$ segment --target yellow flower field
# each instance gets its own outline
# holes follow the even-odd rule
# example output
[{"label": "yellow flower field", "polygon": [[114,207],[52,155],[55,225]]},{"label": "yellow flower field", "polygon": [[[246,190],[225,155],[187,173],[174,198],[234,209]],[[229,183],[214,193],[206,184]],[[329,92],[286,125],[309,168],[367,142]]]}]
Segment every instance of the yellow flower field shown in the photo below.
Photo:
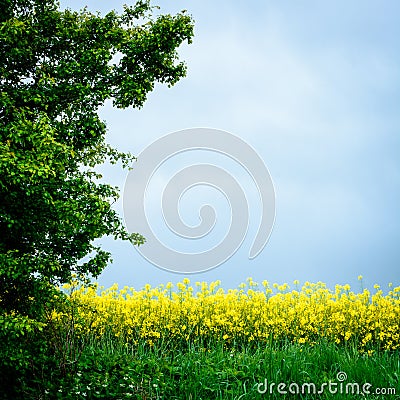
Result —
[{"label": "yellow flower field", "polygon": [[[337,285],[334,292],[321,282],[314,284],[306,282],[300,289],[294,281],[296,289],[291,289],[288,284],[271,286],[265,280],[260,286],[249,278],[246,284],[242,284],[238,289],[225,291],[219,287],[220,281],[211,283],[197,282],[193,287],[186,278],[175,287],[170,283],[152,289],[149,284],[141,291],[126,287],[120,290],[114,285],[108,289],[100,288],[96,285],[84,288],[75,283],[64,287],[69,292],[71,300],[77,305],[78,315],[76,328],[79,332],[100,335],[107,333],[133,343],[144,338],[150,345],[159,340],[182,340],[217,339],[227,344],[255,342],[285,341],[314,344],[320,337],[339,344],[353,343],[363,352],[371,352],[377,349],[394,350],[400,348],[400,287],[392,288],[385,296],[377,285],[374,294],[365,289],[361,294],[352,292],[349,285]],[[62,315],[53,313],[53,318],[61,321]]]}]

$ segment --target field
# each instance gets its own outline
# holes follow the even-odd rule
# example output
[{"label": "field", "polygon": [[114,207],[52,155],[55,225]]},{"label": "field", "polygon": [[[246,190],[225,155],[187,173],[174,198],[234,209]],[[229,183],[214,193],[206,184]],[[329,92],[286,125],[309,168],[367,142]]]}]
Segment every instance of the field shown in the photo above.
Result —
[{"label": "field", "polygon": [[270,286],[267,281],[259,285],[250,279],[236,290],[225,291],[219,287],[220,282],[207,283],[199,282],[192,286],[187,278],[175,287],[171,284],[154,288],[149,286],[137,291],[131,288],[118,289],[117,285],[107,289],[96,286],[81,287],[76,283],[63,287],[68,293],[70,304],[65,312],[53,312],[49,318],[61,371],[55,370],[53,377],[43,393],[44,398],[79,399],[246,399],[270,398],[285,399],[399,398],[400,355],[400,287],[390,288],[386,295],[377,285],[373,294],[366,290],[354,294],[346,284],[330,290],[322,283],[312,284],[307,282],[301,288],[296,281],[291,289],[288,284]]}]

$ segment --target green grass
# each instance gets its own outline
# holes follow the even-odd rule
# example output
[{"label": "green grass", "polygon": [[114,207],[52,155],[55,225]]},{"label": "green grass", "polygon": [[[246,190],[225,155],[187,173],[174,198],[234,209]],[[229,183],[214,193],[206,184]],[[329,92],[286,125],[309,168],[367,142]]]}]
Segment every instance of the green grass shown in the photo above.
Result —
[{"label": "green grass", "polygon": [[[42,390],[42,398],[77,399],[201,399],[205,400],[258,399],[400,399],[399,379],[400,375],[400,352],[382,352],[369,355],[361,355],[352,346],[342,347],[329,343],[321,342],[314,346],[283,343],[259,347],[232,346],[228,348],[220,343],[173,343],[165,341],[151,347],[144,342],[133,347],[107,337],[99,341],[94,340],[86,344],[79,360],[72,368],[74,372],[66,377],[60,377],[54,370],[51,384],[46,382],[46,391]],[[337,385],[338,393],[331,394],[328,387],[320,394],[309,394],[306,389],[305,394],[280,394],[277,389],[277,383],[298,383],[300,390],[303,383],[314,383],[318,391],[324,382],[339,382],[336,375],[340,372],[345,372],[347,376],[346,383],[371,384],[370,395],[346,395],[344,385],[343,392]],[[395,388],[398,395],[373,395],[376,388]],[[266,381],[275,384],[271,394],[269,386],[266,394],[258,393],[257,386]]]}]

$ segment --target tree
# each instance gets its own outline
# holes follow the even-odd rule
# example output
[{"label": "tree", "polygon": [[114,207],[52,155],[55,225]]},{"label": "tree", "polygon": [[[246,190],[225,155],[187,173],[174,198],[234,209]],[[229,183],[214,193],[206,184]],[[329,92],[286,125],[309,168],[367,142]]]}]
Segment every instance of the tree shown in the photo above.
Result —
[{"label": "tree", "polygon": [[98,116],[99,107],[109,98],[117,108],[135,107],[140,108],[157,81],[172,86],[186,74],[185,65],[178,60],[177,49],[185,40],[190,43],[193,35],[193,22],[184,11],[175,15],[155,15],[155,8],[146,0],[141,0],[131,7],[125,6],[122,13],[111,12],[103,16],[83,10],[78,12],[69,10],[61,11],[55,0],[0,0],[0,289],[0,312],[5,313],[17,312],[22,316],[37,318],[52,295],[50,288],[69,281],[74,273],[81,277],[98,276],[110,259],[110,254],[92,243],[96,239],[108,234],[139,246],[145,240],[138,234],[128,234],[112,205],[118,196],[117,189],[100,182],[94,167],[108,160],[114,163],[121,161],[125,168],[135,157],[112,148],[105,142],[106,125]]},{"label": "tree", "polygon": [[105,142],[106,124],[99,118],[98,109],[108,99],[112,99],[114,106],[121,108],[132,107],[140,108],[157,81],[172,86],[186,74],[185,65],[178,60],[177,49],[185,40],[190,43],[193,35],[193,22],[184,11],[175,15],[157,15],[149,0],[139,0],[133,7],[126,6],[121,14],[112,11],[104,16],[83,10],[78,12],[69,10],[61,11],[55,0],[0,0],[0,344],[0,397],[5,398],[27,398],[24,390],[35,382],[34,371],[44,371],[44,361],[50,371],[55,360],[48,363],[49,345],[40,333],[45,327],[45,311],[53,307],[60,294],[56,286],[70,281],[74,273],[80,278],[97,277],[110,260],[110,254],[93,244],[95,239],[108,235],[140,245],[145,239],[139,234],[128,234],[111,204],[119,197],[117,189],[100,181],[94,167],[108,160],[128,167],[134,159],[133,155],[115,150]]}]

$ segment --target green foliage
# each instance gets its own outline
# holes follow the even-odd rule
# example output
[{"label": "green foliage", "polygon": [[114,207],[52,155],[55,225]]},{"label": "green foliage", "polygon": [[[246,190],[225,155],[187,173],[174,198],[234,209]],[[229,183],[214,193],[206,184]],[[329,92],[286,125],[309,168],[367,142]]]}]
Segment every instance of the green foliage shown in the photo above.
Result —
[{"label": "green foliage", "polygon": [[[176,347],[167,342],[150,347],[144,340],[132,346],[116,338],[105,335],[102,339],[92,340],[85,348],[75,368],[75,373],[61,377],[56,370],[49,379],[36,382],[35,389],[28,392],[25,399],[113,399],[198,399],[217,400],[238,399],[332,399],[375,399],[379,398],[396,399],[396,395],[377,396],[372,393],[377,388],[395,388],[398,394],[398,378],[400,373],[399,352],[377,352],[370,356],[359,354],[356,349],[344,348],[322,340],[313,346],[308,345],[288,344],[284,345],[273,343],[257,348],[243,347],[239,349],[235,347],[227,348],[219,342],[191,343]],[[372,383],[371,394],[363,396],[359,394],[331,393],[326,389],[322,395],[310,393],[298,394],[280,394],[275,386],[273,393],[259,393],[257,387],[267,379],[268,383],[302,384],[308,382],[314,383],[319,390],[324,382],[338,382],[337,375],[340,370],[348,375],[345,383],[352,382],[361,384]]]},{"label": "green foliage", "polygon": [[28,384],[33,390],[35,385],[29,385],[34,381],[35,377],[40,381],[37,374],[42,373],[42,369],[46,368],[50,369],[55,366],[54,361],[47,355],[48,347],[42,336],[45,326],[45,324],[36,320],[25,317],[15,313],[8,315],[0,315],[0,398],[13,400],[21,397],[24,389]]},{"label": "green foliage", "polygon": [[56,0],[0,0],[0,297],[1,375],[12,363],[14,372],[28,368],[28,359],[42,352],[32,349],[37,343],[46,313],[59,303],[56,286],[70,281],[73,273],[81,279],[98,276],[110,260],[110,254],[94,244],[95,239],[108,235],[140,245],[145,239],[139,234],[129,234],[112,206],[118,197],[118,189],[100,182],[101,176],[95,172],[95,167],[107,161],[129,167],[135,158],[130,154],[113,149],[105,141],[106,125],[98,116],[99,107],[109,98],[119,108],[133,107],[140,108],[157,82],[173,85],[186,74],[185,65],[178,60],[177,49],[184,41],[191,42],[193,27],[191,18],[183,12],[176,15],[154,15],[154,9],[147,0],[141,0],[119,14],[113,11],[103,16],[83,10],[78,12],[70,10],[60,11]]},{"label": "green foliage", "polygon": [[0,308],[6,311],[14,310],[27,301],[28,295],[35,297],[35,289],[31,288],[39,282],[63,283],[69,281],[72,274],[98,276],[110,259],[110,254],[93,244],[95,239],[108,235],[140,245],[145,240],[138,234],[128,234],[124,228],[121,219],[111,206],[118,196],[118,189],[99,182],[100,177],[94,170],[95,166],[109,160],[113,163],[120,161],[127,167],[135,157],[117,151],[105,143],[106,126],[98,117],[98,108],[108,99],[112,99],[116,107],[141,107],[157,81],[172,85],[185,75],[185,65],[177,61],[177,47],[184,41],[191,41],[193,30],[191,18],[185,14],[152,16],[152,8],[148,1],[139,1],[134,7],[126,7],[121,15],[111,12],[104,16],[83,11],[60,11],[53,0],[1,0],[0,25],[0,232]]}]

